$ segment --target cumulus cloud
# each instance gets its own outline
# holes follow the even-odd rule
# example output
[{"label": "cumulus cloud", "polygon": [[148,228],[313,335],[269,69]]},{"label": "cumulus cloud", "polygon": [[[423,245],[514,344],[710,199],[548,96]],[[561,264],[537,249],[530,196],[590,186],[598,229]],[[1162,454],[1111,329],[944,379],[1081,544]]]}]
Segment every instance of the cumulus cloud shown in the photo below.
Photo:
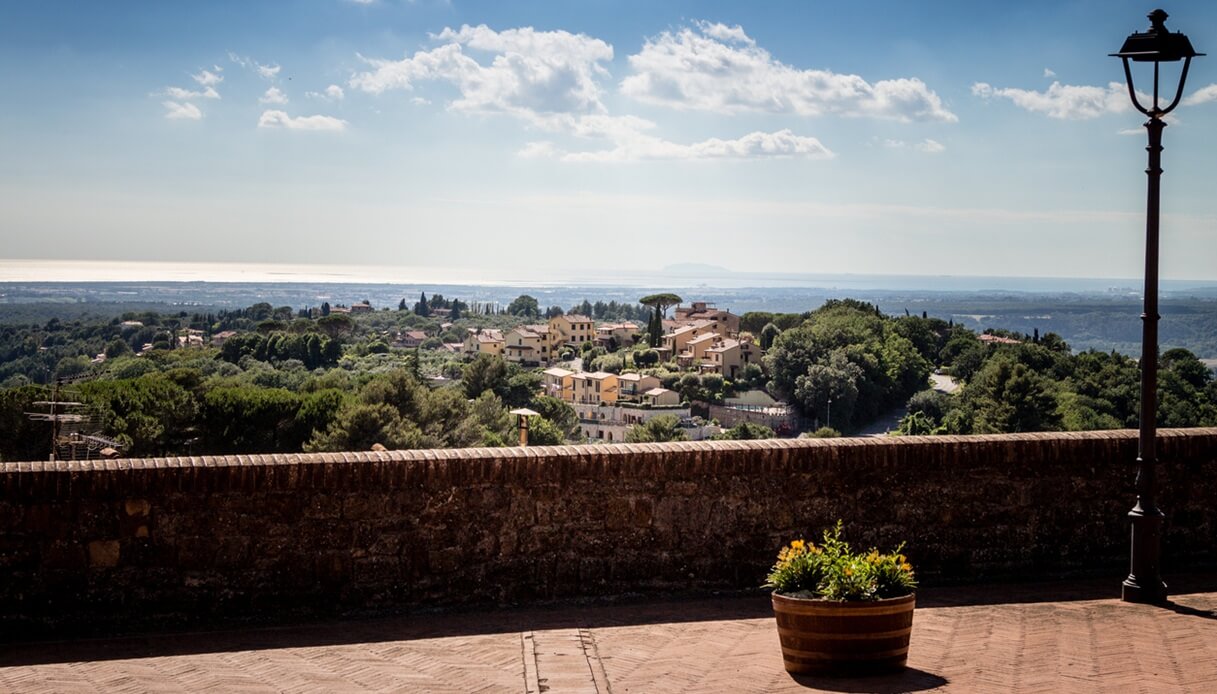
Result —
[{"label": "cumulus cloud", "polygon": [[837,74],[826,70],[802,69],[781,63],[747,36],[741,28],[701,22],[674,32],[665,32],[647,41],[639,53],[627,58],[634,73],[621,81],[621,92],[643,102],[674,108],[724,113],[755,112],[812,116],[827,114],[897,120],[955,122],[959,119],[944,106],[939,96],[917,77],[868,82],[858,75]]},{"label": "cumulus cloud", "polygon": [[281,70],[281,66],[277,64],[273,65],[268,65],[256,64],[256,70],[259,76],[266,79],[272,79],[276,78]]},{"label": "cumulus cloud", "polygon": [[[511,114],[527,118],[538,113],[585,112],[603,112],[602,91],[597,78],[608,74],[602,63],[612,60],[613,50],[605,41],[563,31],[538,31],[530,27],[495,31],[484,25],[473,27],[466,25],[457,30],[447,28],[433,38],[447,43],[431,50],[421,51],[400,60],[362,58],[374,69],[352,76],[349,87],[376,94],[393,89],[412,90],[418,82],[439,80],[455,84],[461,95],[448,106],[457,111]],[[490,54],[489,62],[479,62],[465,50]]]},{"label": "cumulus cloud", "polygon": [[1052,69],[1048,68],[1044,68],[1043,77],[1048,78],[1056,77],[1056,73]]},{"label": "cumulus cloud", "polygon": [[165,95],[177,100],[187,100],[199,98],[217,99],[221,98],[218,92],[213,87],[209,86],[202,91],[194,91],[178,87],[170,87],[166,88]]},{"label": "cumulus cloud", "polygon": [[1189,106],[1202,104],[1217,100],[1217,84],[1211,84],[1193,92],[1181,102],[1184,105]]},{"label": "cumulus cloud", "polygon": [[941,143],[930,138],[926,138],[919,142],[911,144],[899,139],[886,139],[882,140],[882,145],[887,148],[892,149],[903,149],[910,148],[921,152],[933,154],[939,153],[945,150],[945,146]]},{"label": "cumulus cloud", "polygon": [[579,123],[576,131],[587,137],[603,136],[615,145],[608,149],[572,152],[561,151],[549,142],[532,142],[519,152],[520,156],[528,158],[548,157],[570,162],[620,162],[646,160],[687,160],[785,158],[827,159],[836,156],[816,138],[796,135],[788,129],[770,133],[757,131],[735,139],[712,138],[691,144],[676,143],[641,132],[643,127],[650,124],[644,121],[640,124],[611,118],[607,121]]},{"label": "cumulus cloud", "polygon": [[[447,105],[452,111],[499,114],[515,117],[532,129],[563,136],[602,142],[604,148],[587,151],[566,151],[549,141],[531,142],[517,153],[523,158],[556,158],[563,161],[629,161],[645,159],[736,159],[766,157],[830,158],[834,154],[814,137],[796,135],[792,131],[754,132],[736,139],[713,138],[692,144],[673,143],[651,133],[657,125],[639,117],[609,115],[601,82],[609,78],[605,65],[613,59],[613,48],[602,40],[563,31],[538,31],[530,27],[496,31],[484,26],[464,26],[459,29],[447,28],[431,37],[443,44],[396,61],[361,57],[372,69],[352,75],[348,87],[373,94],[394,90],[411,91],[422,82],[440,81],[454,85],[459,95]],[[703,32],[746,48],[751,42],[741,28],[702,23]],[[418,105],[430,103],[419,95],[411,100]]]},{"label": "cumulus cloud", "polygon": [[195,105],[191,103],[185,103],[173,101],[165,101],[161,103],[166,109],[165,118],[173,120],[200,120],[203,116],[201,110]]},{"label": "cumulus cloud", "polygon": [[338,85],[330,84],[323,92],[309,91],[304,94],[308,97],[320,99],[326,101],[336,101],[343,100],[345,96],[344,90]]},{"label": "cumulus cloud", "polygon": [[945,151],[945,146],[941,143],[935,140],[927,138],[913,146],[918,150],[922,152],[933,154],[939,153]]},{"label": "cumulus cloud", "polygon": [[213,87],[223,81],[223,76],[219,75],[214,72],[205,69],[196,74],[191,77],[199,84],[206,87],[211,86]]},{"label": "cumulus cloud", "polygon": [[259,98],[259,103],[278,105],[287,104],[289,100],[285,93],[276,87],[272,86],[266,90],[263,96]]},{"label": "cumulus cloud", "polygon": [[319,115],[292,117],[282,110],[266,110],[261,115],[258,122],[258,128],[283,128],[297,130],[324,131],[344,131],[347,125],[346,121],[331,116]]},{"label": "cumulus cloud", "polygon": [[1121,113],[1131,109],[1125,84],[1110,81],[1107,87],[1067,85],[1055,81],[1043,92],[1013,88],[996,88],[986,82],[973,83],[971,90],[972,94],[983,99],[1007,98],[1017,106],[1031,112],[1042,113],[1052,118],[1072,120],[1092,119],[1106,114]]}]

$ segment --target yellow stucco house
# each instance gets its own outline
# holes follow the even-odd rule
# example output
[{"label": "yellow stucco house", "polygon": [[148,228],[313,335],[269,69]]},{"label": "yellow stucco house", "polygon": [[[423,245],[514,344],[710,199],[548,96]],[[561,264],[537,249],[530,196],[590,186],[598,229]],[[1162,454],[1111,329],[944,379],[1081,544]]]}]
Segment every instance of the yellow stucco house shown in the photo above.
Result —
[{"label": "yellow stucco house", "polygon": [[469,329],[462,348],[462,354],[472,357],[482,354],[502,355],[505,344],[505,340],[500,330],[494,329]]},{"label": "yellow stucco house", "polygon": [[617,402],[619,393],[619,384],[617,375],[605,372],[581,372],[573,374],[570,378],[572,386],[570,402],[585,405],[613,404]]},{"label": "yellow stucco house", "polygon": [[595,339],[595,325],[593,319],[577,314],[569,314],[552,317],[548,323],[550,352],[552,355],[564,346],[569,346],[580,349],[584,343],[590,342]]},{"label": "yellow stucco house", "polygon": [[514,328],[505,335],[505,342],[503,350],[504,357],[507,361],[527,366],[535,366],[549,363],[551,358],[549,335],[549,329],[547,325],[525,325]]}]

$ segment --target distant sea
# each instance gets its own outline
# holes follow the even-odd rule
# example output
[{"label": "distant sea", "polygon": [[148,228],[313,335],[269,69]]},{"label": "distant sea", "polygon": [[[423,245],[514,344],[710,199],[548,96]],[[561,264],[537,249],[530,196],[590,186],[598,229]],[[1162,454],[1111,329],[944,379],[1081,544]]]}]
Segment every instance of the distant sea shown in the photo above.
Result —
[{"label": "distant sea", "polygon": [[[684,265],[645,271],[581,271],[575,274],[565,269],[522,271],[508,267],[492,270],[439,266],[413,266],[290,264],[76,260],[0,260],[0,283],[163,282],[251,283],[297,283],[449,285],[517,287],[593,287],[598,286],[683,289],[688,288],[822,288],[836,290],[960,292],[1101,293],[1127,294],[1140,292],[1141,280],[1130,278],[1005,277],[961,275],[885,275],[834,273],[736,272],[712,266]],[[1217,289],[1217,280],[1165,279],[1161,285],[1164,291],[1186,291],[1190,289]]]}]

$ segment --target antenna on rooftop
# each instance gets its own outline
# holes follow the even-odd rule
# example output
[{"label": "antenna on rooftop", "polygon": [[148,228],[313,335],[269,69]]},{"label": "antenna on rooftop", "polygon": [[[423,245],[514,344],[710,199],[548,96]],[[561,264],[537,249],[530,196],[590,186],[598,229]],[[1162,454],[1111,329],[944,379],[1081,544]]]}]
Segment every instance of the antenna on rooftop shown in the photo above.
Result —
[{"label": "antenna on rooftop", "polygon": [[55,378],[50,399],[32,402],[35,406],[48,408],[47,412],[25,412],[31,421],[47,422],[51,423],[50,460],[65,459],[70,460],[115,457],[123,444],[97,432],[86,433],[85,429],[92,423],[93,418],[85,409],[87,404],[73,400],[61,399],[61,390],[64,385],[73,384],[92,378],[92,374],[80,374],[75,376]]}]

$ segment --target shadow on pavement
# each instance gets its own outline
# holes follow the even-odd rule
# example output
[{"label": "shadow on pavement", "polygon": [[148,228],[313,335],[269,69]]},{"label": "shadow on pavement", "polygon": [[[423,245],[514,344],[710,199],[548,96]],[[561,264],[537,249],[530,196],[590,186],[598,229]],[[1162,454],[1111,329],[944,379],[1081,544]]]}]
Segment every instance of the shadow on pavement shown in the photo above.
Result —
[{"label": "shadow on pavement", "polygon": [[875,694],[895,694],[929,690],[943,687],[949,683],[947,679],[915,668],[907,668],[901,671],[889,674],[861,677],[850,677],[846,678],[829,676],[795,675],[790,676],[801,685],[823,691]]},{"label": "shadow on pavement", "polygon": [[[176,632],[165,630],[139,635],[53,641],[23,642],[10,640],[0,648],[0,667],[51,663],[143,658],[208,653],[434,639],[459,636],[505,634],[554,629],[588,628],[594,629],[653,624],[773,619],[768,593],[739,594],[719,596],[679,599],[654,597],[591,603],[559,603],[543,606],[417,612],[387,616],[361,616],[286,626],[230,625],[211,631]],[[918,594],[919,609],[965,606],[1118,599],[1120,578],[1017,584],[926,588]],[[1217,574],[1198,574],[1172,578],[1171,595],[1180,597],[1189,593],[1217,593]],[[1167,609],[1208,619],[1216,618],[1212,611],[1189,607],[1185,604],[1169,603]],[[919,677],[912,669],[900,677]],[[887,680],[866,680],[872,684]]]}]

